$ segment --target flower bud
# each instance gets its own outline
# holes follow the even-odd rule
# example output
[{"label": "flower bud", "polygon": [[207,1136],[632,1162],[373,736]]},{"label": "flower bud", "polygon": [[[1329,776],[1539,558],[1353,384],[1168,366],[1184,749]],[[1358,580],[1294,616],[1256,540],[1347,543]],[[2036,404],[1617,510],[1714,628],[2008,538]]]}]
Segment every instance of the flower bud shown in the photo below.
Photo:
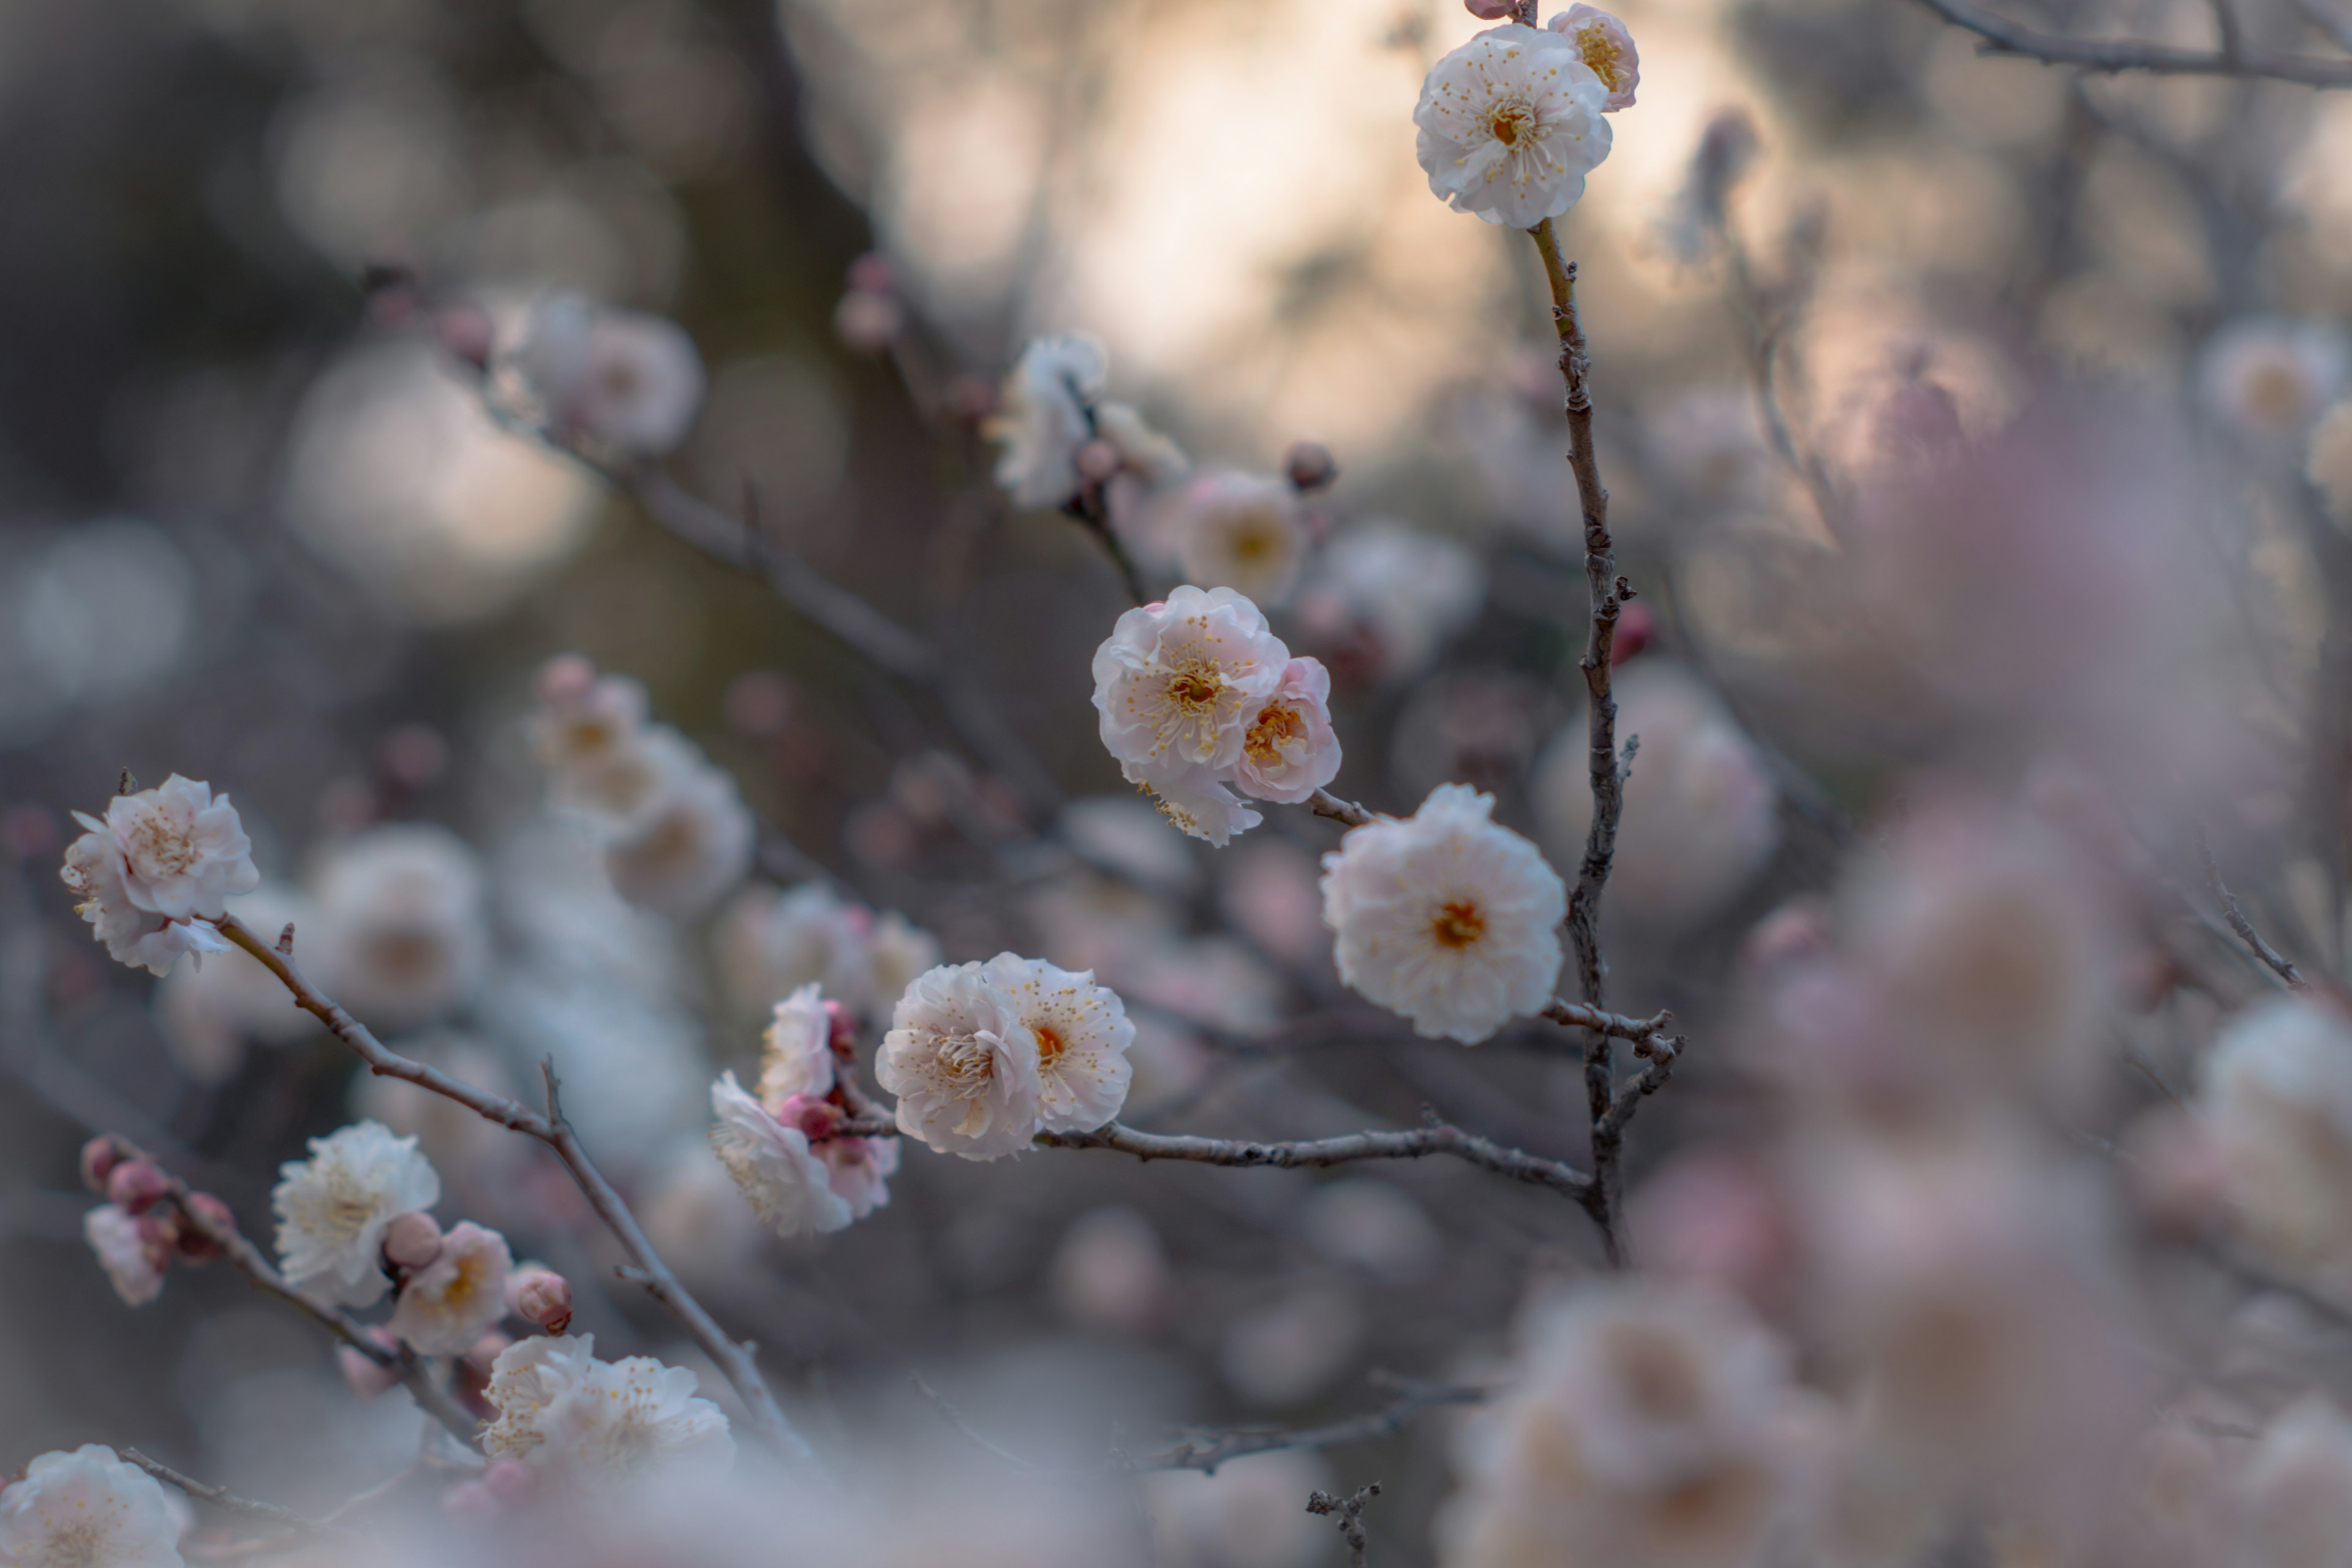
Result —
[{"label": "flower bud", "polygon": [[887,352],[904,329],[904,311],[898,300],[887,294],[854,288],[840,298],[835,311],[834,325],[836,335],[846,347],[862,353],[879,354]]},{"label": "flower bud", "polygon": [[1117,476],[1121,465],[1121,458],[1118,449],[1106,440],[1095,439],[1081,447],[1076,456],[1076,466],[1082,478],[1099,483]]},{"label": "flower bud", "polygon": [[137,1222],[142,1245],[159,1268],[166,1267],[176,1251],[182,1228],[178,1216],[171,1208],[155,1208],[140,1217]]},{"label": "flower bud", "polygon": [[443,350],[454,357],[478,369],[487,368],[492,355],[496,334],[494,321],[488,313],[478,306],[462,304],[445,308],[436,314],[433,324],[434,336]]},{"label": "flower bud", "polygon": [[192,1193],[182,1202],[183,1220],[177,1237],[179,1253],[183,1260],[189,1263],[206,1263],[223,1255],[226,1247],[216,1237],[233,1234],[236,1228],[233,1214],[224,1201],[209,1193]]},{"label": "flower bud", "polygon": [[441,1228],[429,1214],[412,1211],[394,1217],[383,1230],[383,1253],[385,1261],[395,1268],[412,1270],[426,1268],[439,1256],[442,1238]]},{"label": "flower bud", "polygon": [[838,1000],[827,999],[823,1005],[830,1024],[829,1044],[835,1056],[845,1060],[854,1059],[856,1037],[856,1020],[847,1007]]},{"label": "flower bud", "polygon": [[887,258],[879,252],[867,252],[861,255],[851,263],[846,274],[846,286],[853,290],[887,294],[894,291],[896,283],[894,269]]},{"label": "flower bud", "polygon": [[557,1272],[537,1266],[526,1265],[510,1274],[507,1287],[508,1304],[514,1315],[543,1328],[552,1334],[563,1334],[571,1322],[572,1312],[572,1292],[568,1281]]},{"label": "flower bud", "polygon": [[146,1161],[127,1160],[112,1166],[106,1178],[105,1192],[110,1201],[134,1215],[143,1214],[170,1194],[171,1180],[160,1168]]},{"label": "flower bud", "polygon": [[[1329,487],[1339,476],[1336,461],[1328,448],[1319,442],[1302,440],[1292,444],[1286,456],[1285,471],[1292,486],[1301,494],[1309,494]],[[1508,14],[1509,6],[1506,7],[1496,15]]]},{"label": "flower bud", "polygon": [[1474,16],[1483,20],[1494,21],[1506,19],[1513,16],[1516,8],[1510,0],[1465,0],[1466,9]]},{"label": "flower bud", "polygon": [[120,1144],[111,1134],[100,1134],[87,1142],[80,1153],[80,1167],[85,1185],[93,1193],[107,1193],[110,1174],[124,1157]]},{"label": "flower bud", "polygon": [[1643,652],[1655,637],[1657,626],[1655,614],[1645,605],[1636,600],[1621,607],[1612,640],[1611,661],[1612,666],[1621,665]]}]

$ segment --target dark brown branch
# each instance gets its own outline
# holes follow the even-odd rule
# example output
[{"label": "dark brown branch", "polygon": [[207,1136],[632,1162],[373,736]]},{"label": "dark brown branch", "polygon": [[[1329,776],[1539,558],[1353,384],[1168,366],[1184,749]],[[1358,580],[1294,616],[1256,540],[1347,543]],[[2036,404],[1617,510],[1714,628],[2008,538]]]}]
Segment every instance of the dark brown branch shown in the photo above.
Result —
[{"label": "dark brown branch", "polygon": [[2306,991],[2310,988],[2294,963],[2277,952],[2261,934],[2247,917],[2233,892],[2227,886],[2205,830],[2200,826],[2195,831],[2195,843],[2209,885],[2222,907],[2226,921],[2233,932],[2259,960],[2293,991]]},{"label": "dark brown branch", "polygon": [[1311,1491],[1306,1511],[1319,1516],[1338,1516],[1337,1527],[1349,1552],[1350,1568],[1364,1568],[1367,1560],[1368,1540],[1360,1517],[1370,1500],[1381,1494],[1382,1485],[1375,1480],[1346,1498],[1319,1490]]},{"label": "dark brown branch", "polygon": [[134,1447],[121,1450],[121,1458],[156,1479],[198,1500],[232,1513],[310,1537],[341,1537],[347,1532],[306,1518],[277,1505],[247,1500],[187,1476],[147,1456]]},{"label": "dark brown branch", "polygon": [[1565,1163],[1540,1158],[1443,1123],[1407,1131],[1370,1131],[1316,1140],[1275,1142],[1147,1133],[1114,1122],[1092,1132],[1040,1132],[1034,1142],[1044,1147],[1108,1150],[1145,1160],[1166,1159],[1238,1167],[1324,1167],[1369,1160],[1451,1156],[1517,1180],[1546,1187],[1585,1203],[1591,1179]]},{"label": "dark brown branch", "polygon": [[1945,21],[1978,36],[1983,54],[2013,56],[2105,74],[2137,72],[2277,80],[2317,88],[2352,87],[2352,59],[2247,50],[2238,44],[2232,29],[2225,30],[2221,47],[2212,50],[2191,49],[2137,40],[2076,38],[2039,31],[1959,0],[1919,0]]},{"label": "dark brown branch", "polygon": [[399,1079],[450,1100],[487,1120],[543,1142],[561,1159],[583,1194],[630,1257],[647,1291],[665,1306],[725,1375],[741,1401],[754,1429],[771,1445],[793,1458],[813,1459],[814,1454],[777,1405],[747,1347],[731,1341],[666,1265],[619,1194],[599,1171],[562,1114],[551,1065],[545,1071],[549,1114],[542,1115],[388,1049],[368,1029],[310,983],[294,965],[287,941],[272,947],[231,915],[218,923],[223,934],[269,969],[287,988],[299,1006],[312,1014],[380,1076]]},{"label": "dark brown branch", "polygon": [[[1622,605],[1633,595],[1629,582],[1618,574],[1607,519],[1608,493],[1600,478],[1593,439],[1589,358],[1574,298],[1575,266],[1562,258],[1552,221],[1548,219],[1530,232],[1543,263],[1552,299],[1570,445],[1569,459],[1579,496],[1589,603],[1587,642],[1580,665],[1587,689],[1588,773],[1593,805],[1584,851],[1569,903],[1567,924],[1582,1002],[1594,1008],[1603,1007],[1605,970],[1599,942],[1599,909],[1613,859],[1623,788],[1615,740],[1616,710],[1612,689],[1614,634]],[[1584,1073],[1595,1163],[1586,1205],[1601,1234],[1604,1251],[1612,1267],[1626,1261],[1617,1226],[1615,1142],[1600,1135],[1614,1102],[1611,1036],[1597,1031],[1587,1034],[1584,1053]]]},{"label": "dark brown branch", "polygon": [[1313,1427],[1297,1429],[1260,1428],[1190,1432],[1182,1440],[1157,1453],[1130,1459],[1136,1470],[1196,1469],[1212,1475],[1223,1464],[1249,1455],[1283,1449],[1323,1449],[1391,1436],[1420,1413],[1434,1407],[1480,1403],[1494,1392],[1484,1386],[1408,1383],[1396,1401],[1380,1410]]}]

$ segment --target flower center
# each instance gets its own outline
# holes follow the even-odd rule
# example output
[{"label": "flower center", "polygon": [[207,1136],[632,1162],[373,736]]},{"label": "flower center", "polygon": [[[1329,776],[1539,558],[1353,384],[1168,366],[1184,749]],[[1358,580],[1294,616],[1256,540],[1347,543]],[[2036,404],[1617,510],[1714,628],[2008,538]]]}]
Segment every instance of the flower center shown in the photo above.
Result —
[{"label": "flower center", "polygon": [[976,1035],[945,1037],[939,1047],[937,1058],[942,1078],[958,1098],[968,1098],[982,1089],[994,1077],[994,1055],[991,1042]]},{"label": "flower center", "polygon": [[1049,1025],[1033,1025],[1032,1031],[1037,1040],[1041,1067],[1050,1068],[1067,1048],[1066,1041],[1059,1030]]},{"label": "flower center", "polygon": [[1432,936],[1442,946],[1455,950],[1467,948],[1480,940],[1486,928],[1486,921],[1476,906],[1467,901],[1456,901],[1442,904],[1431,924]]},{"label": "flower center", "polygon": [[1201,664],[1195,663],[1181,668],[1171,676],[1167,687],[1168,699],[1176,706],[1189,713],[1213,707],[1223,683],[1217,671]]},{"label": "flower center", "polygon": [[2248,409],[2263,424],[2290,425],[2302,412],[2305,399],[2303,380],[2286,365],[2273,363],[2262,366],[2249,378],[2244,394]]},{"label": "flower center", "polygon": [[1533,140],[1538,129],[1537,117],[1531,106],[1520,100],[1508,100],[1494,107],[1490,112],[1489,128],[1492,135],[1507,148],[1517,150],[1525,141]]},{"label": "flower center", "polygon": [[1598,26],[1590,26],[1580,30],[1577,38],[1578,52],[1582,60],[1612,92],[1621,90],[1624,84],[1622,52],[1609,37],[1605,28]]},{"label": "flower center", "polygon": [[1276,766],[1283,761],[1286,748],[1294,743],[1303,743],[1307,737],[1306,724],[1301,715],[1287,705],[1275,704],[1264,708],[1244,739],[1244,752],[1252,763],[1264,769]]}]

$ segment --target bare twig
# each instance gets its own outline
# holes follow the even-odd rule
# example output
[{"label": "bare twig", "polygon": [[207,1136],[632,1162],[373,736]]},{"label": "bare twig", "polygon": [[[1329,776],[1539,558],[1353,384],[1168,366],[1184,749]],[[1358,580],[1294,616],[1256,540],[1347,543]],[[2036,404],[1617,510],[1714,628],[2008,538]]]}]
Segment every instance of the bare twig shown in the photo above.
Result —
[{"label": "bare twig", "polygon": [[2208,882],[2222,907],[2227,922],[2233,932],[2259,960],[2293,991],[2306,991],[2310,988],[2294,963],[2277,952],[2263,936],[2245,915],[2234,893],[2228,888],[2206,832],[2200,825],[2195,831],[2195,843]]},{"label": "bare twig", "polygon": [[1124,588],[1134,604],[1139,605],[1150,601],[1139,568],[1112,524],[1103,487],[1090,481],[1085,484],[1069,504],[1068,511],[1100,541],[1120,575]]},{"label": "bare twig", "polygon": [[121,1449],[121,1458],[159,1480],[170,1485],[192,1497],[228,1512],[308,1536],[318,1537],[345,1536],[346,1532],[272,1504],[245,1499],[187,1476],[147,1456],[136,1448]]},{"label": "bare twig", "polygon": [[1260,1428],[1191,1432],[1181,1441],[1155,1454],[1132,1458],[1132,1468],[1140,1470],[1195,1469],[1213,1475],[1219,1466],[1241,1457],[1283,1449],[1323,1449],[1392,1436],[1417,1415],[1433,1407],[1480,1403],[1494,1392],[1485,1386],[1403,1383],[1401,1396],[1382,1409],[1318,1426],[1298,1429]]},{"label": "bare twig", "polygon": [[813,1452],[777,1405],[747,1347],[730,1340],[664,1262],[622,1198],[600,1172],[561,1112],[558,1082],[550,1064],[544,1072],[549,1114],[542,1115],[388,1049],[363,1026],[310,983],[294,965],[289,942],[270,946],[231,915],[218,923],[222,933],[268,968],[288,989],[298,1005],[316,1016],[380,1076],[399,1079],[442,1096],[499,1125],[537,1140],[553,1151],[644,1277],[639,1282],[671,1312],[733,1386],[755,1430],[772,1446],[794,1458],[814,1459]]},{"label": "bare twig", "polygon": [[1381,1495],[1381,1484],[1375,1480],[1346,1499],[1318,1489],[1311,1492],[1306,1511],[1319,1516],[1336,1516],[1339,1531],[1349,1547],[1351,1568],[1364,1568],[1367,1560],[1368,1540],[1361,1521],[1362,1512],[1370,1499]]},{"label": "bare twig", "polygon": [[1327,789],[1318,787],[1308,801],[1309,808],[1317,815],[1338,821],[1350,827],[1362,826],[1381,819],[1378,815],[1359,805],[1338,796]]},{"label": "bare twig", "polygon": [[1674,1016],[1666,1009],[1644,1018],[1636,1018],[1581,1004],[1557,999],[1538,1016],[1564,1026],[1582,1028],[1633,1043],[1638,1055],[1647,1056],[1658,1048],[1672,1056],[1680,1047],[1681,1038],[1669,1033]]},{"label": "bare twig", "polygon": [[[1607,520],[1608,494],[1601,480],[1593,440],[1589,359],[1574,299],[1575,266],[1564,260],[1551,219],[1530,230],[1543,264],[1552,298],[1570,444],[1569,460],[1579,494],[1590,611],[1585,650],[1580,661],[1587,690],[1588,770],[1593,807],[1583,854],[1569,905],[1567,922],[1582,1002],[1595,1009],[1604,1005],[1604,967],[1599,942],[1599,907],[1612,868],[1624,784],[1618,766],[1612,673],[1615,627],[1623,603],[1633,595],[1629,581],[1618,574]],[[1605,1254],[1612,1266],[1623,1266],[1625,1257],[1617,1225],[1616,1142],[1601,1136],[1614,1100],[1611,1036],[1592,1030],[1584,1042],[1584,1073],[1595,1164],[1585,1203],[1601,1232]]]},{"label": "bare twig", "polygon": [[1317,1140],[1270,1142],[1140,1132],[1115,1121],[1091,1132],[1040,1132],[1034,1142],[1045,1147],[1110,1150],[1143,1160],[1167,1159],[1234,1167],[1324,1167],[1363,1161],[1449,1155],[1517,1180],[1549,1188],[1584,1203],[1591,1179],[1567,1163],[1527,1153],[1444,1123],[1406,1131],[1368,1131]]},{"label": "bare twig", "polygon": [[1978,36],[1983,54],[2015,56],[2099,73],[2143,72],[2159,75],[2189,75],[2277,80],[2318,88],[2352,87],[2352,60],[2248,50],[2236,39],[2234,28],[2225,25],[2220,49],[2191,49],[2137,40],[2076,38],[2035,30],[1961,0],[1919,0],[1945,21]]},{"label": "bare twig", "polygon": [[988,1437],[968,1420],[959,1408],[928,1382],[919,1370],[909,1369],[909,1383],[959,1434],[1014,1472],[1024,1475],[1039,1474],[1039,1467],[1006,1449]]}]

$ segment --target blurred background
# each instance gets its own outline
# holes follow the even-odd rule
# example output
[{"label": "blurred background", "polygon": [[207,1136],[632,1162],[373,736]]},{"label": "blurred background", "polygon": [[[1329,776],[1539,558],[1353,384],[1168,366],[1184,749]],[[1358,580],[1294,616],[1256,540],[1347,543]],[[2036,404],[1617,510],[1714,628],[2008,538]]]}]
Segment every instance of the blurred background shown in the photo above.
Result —
[{"label": "blurred background", "polygon": [[[226,959],[160,984],[106,961],[55,878],[70,812],[177,771],[232,795],[256,840],[268,916],[364,946],[354,861],[404,845],[455,857],[433,969],[379,985],[378,1030],[479,1079],[521,1087],[554,1054],[583,1130],[677,1267],[822,1426],[909,1404],[917,1368],[1021,1443],[1098,1453],[1181,1423],[1302,1425],[1380,1404],[1373,1372],[1448,1380],[1489,1365],[1531,1280],[1593,1266],[1590,1226],[1555,1199],[1450,1164],[1318,1173],[1147,1168],[1093,1152],[962,1165],[910,1147],[888,1208],[834,1238],[763,1239],[701,1143],[710,1076],[752,1066],[766,1007],[846,929],[966,959],[1009,948],[1099,971],[1142,1024],[1132,1120],[1155,1128],[1302,1138],[1440,1113],[1538,1153],[1582,1159],[1581,1077],[1557,1032],[1514,1030],[1474,1053],[1418,1040],[1337,985],[1314,880],[1337,829],[1297,810],[1214,853],[1162,826],[1096,741],[1087,662],[1125,601],[1100,546],[1067,517],[1014,510],[988,484],[992,386],[1031,333],[1086,330],[1109,345],[1112,386],[1205,468],[1271,471],[1296,439],[1327,443],[1341,478],[1306,506],[1314,549],[1276,629],[1334,668],[1347,796],[1404,812],[1440,781],[1475,782],[1567,867],[1580,838],[1582,582],[1542,279],[1528,244],[1433,201],[1413,160],[1411,110],[1428,64],[1483,25],[1442,0],[856,3],[845,0],[132,0],[101,8],[11,0],[0,30],[0,794],[10,871],[0,952],[0,1469],[51,1447],[131,1441],[251,1495],[321,1507],[396,1468],[415,1439],[404,1398],[353,1399],[318,1334],[214,1268],[132,1315],[84,1248],[74,1152],[93,1127],[136,1138],[265,1233],[275,1167],[357,1114],[424,1134],[446,1201],[572,1276],[598,1343],[692,1362],[539,1150],[353,1079],[349,1058]],[[1640,1125],[1634,1194],[1684,1142],[1753,1130],[1758,1068],[1736,1057],[1744,937],[1776,907],[1830,888],[1890,805],[1948,790],[2091,792],[2167,858],[2205,821],[2264,929],[2306,960],[2340,956],[2345,755],[2333,685],[2352,434],[2325,326],[2352,304],[2352,98],[2222,81],[2093,81],[2003,58],[1897,0],[1626,0],[1643,85],[1562,237],[1581,268],[1604,470],[1647,645],[1620,672],[1637,756],[1610,920],[1614,1004],[1675,1010],[1702,1048]],[[498,425],[425,323],[451,300],[481,305],[507,334],[556,289],[679,321],[708,365],[708,399],[668,472],[943,650],[961,685],[898,682],[567,458]],[[721,914],[674,921],[623,902],[547,797],[523,730],[539,665],[570,650],[646,683],[655,710],[733,773],[760,826],[759,871]],[[1339,1550],[1290,1500],[1308,1486],[1382,1479],[1396,1563],[1448,1484],[1442,1420],[1384,1444],[1244,1462],[1163,1543],[1171,1563],[1306,1564]],[[2068,27],[2199,39],[2202,5],[2051,5]],[[955,720],[982,700],[1024,763],[973,753]],[[2225,961],[2168,1050],[2256,983]],[[873,253],[886,314],[844,309],[853,263]],[[2295,46],[2299,12],[2248,4],[2250,37]],[[1935,465],[1948,439],[1990,443],[1962,483]]]}]

